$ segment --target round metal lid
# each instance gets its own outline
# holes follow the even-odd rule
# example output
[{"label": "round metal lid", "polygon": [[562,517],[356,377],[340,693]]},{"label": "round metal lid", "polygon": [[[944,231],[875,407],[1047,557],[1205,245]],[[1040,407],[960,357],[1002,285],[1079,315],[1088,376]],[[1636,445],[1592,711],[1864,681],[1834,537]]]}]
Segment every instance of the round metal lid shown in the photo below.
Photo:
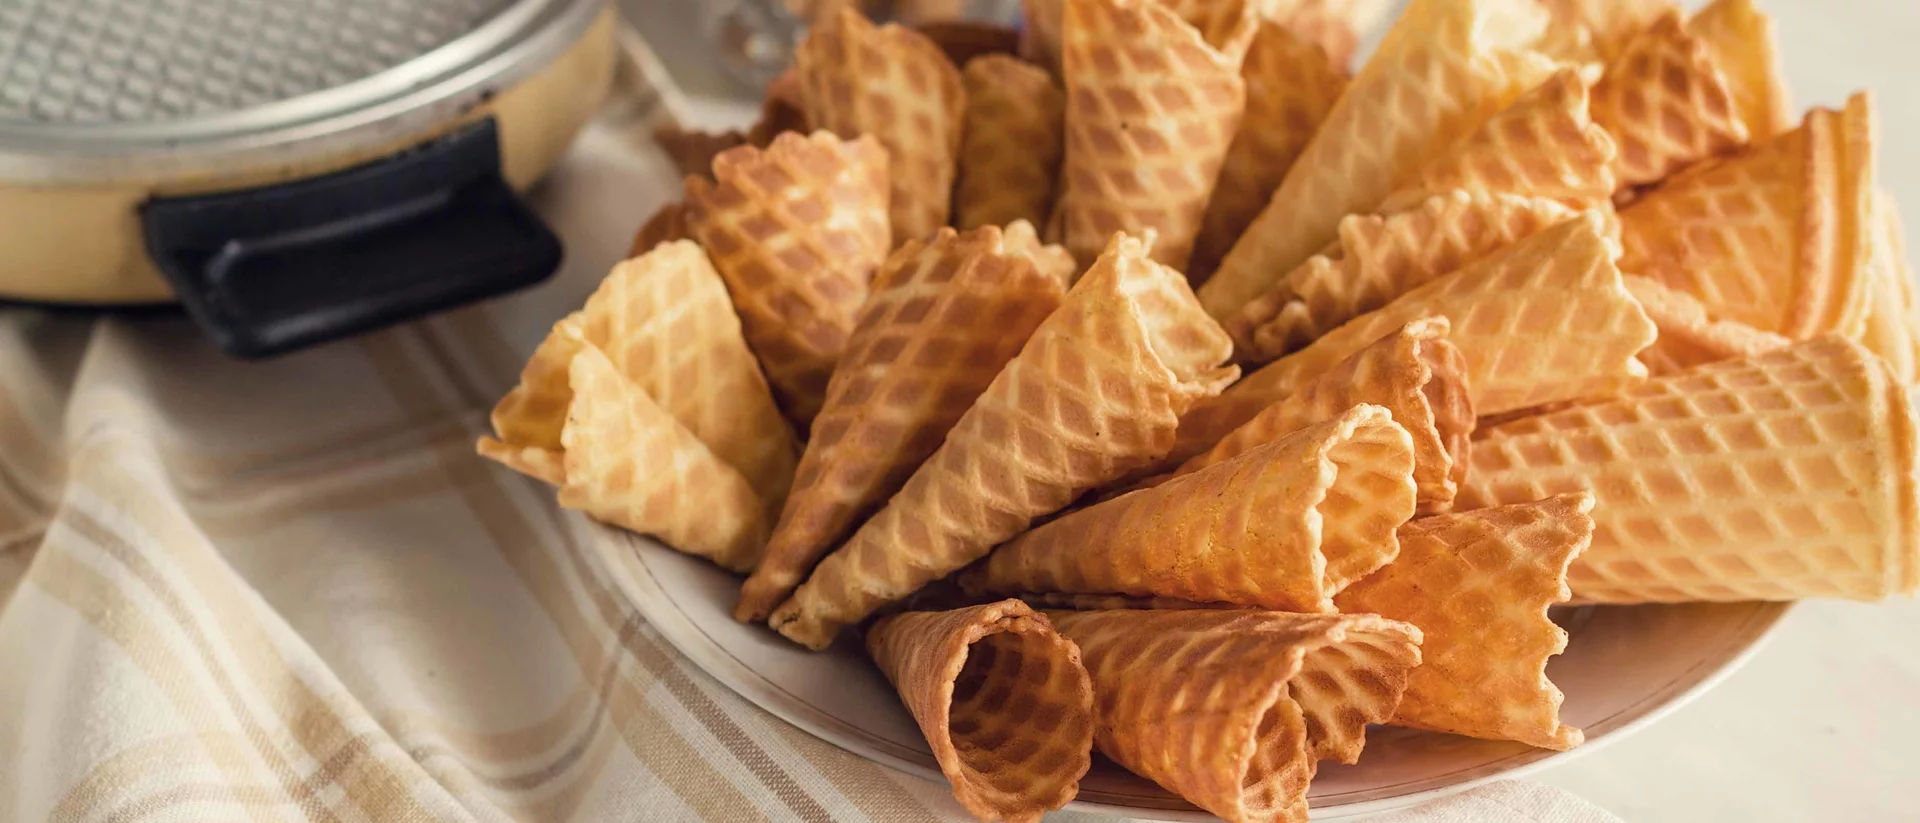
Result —
[{"label": "round metal lid", "polygon": [[208,172],[223,173],[258,162],[288,163],[293,153],[346,151],[442,123],[487,95],[539,69],[575,42],[593,21],[604,0],[0,0],[0,181],[35,183],[151,179]]}]

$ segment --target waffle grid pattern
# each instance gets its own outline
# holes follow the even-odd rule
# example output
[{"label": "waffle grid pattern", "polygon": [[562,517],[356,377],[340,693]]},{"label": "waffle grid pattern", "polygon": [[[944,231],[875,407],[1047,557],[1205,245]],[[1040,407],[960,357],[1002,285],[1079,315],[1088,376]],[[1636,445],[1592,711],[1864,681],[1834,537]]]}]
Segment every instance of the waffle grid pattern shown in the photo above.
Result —
[{"label": "waffle grid pattern", "polygon": [[1747,143],[1750,135],[1735,113],[1725,77],[1715,64],[1708,44],[1684,31],[1678,10],[1671,10],[1630,41],[1593,90],[1592,117],[1612,135],[1619,146],[1616,175],[1621,186],[1636,186],[1657,182],[1698,161],[1737,149]]},{"label": "waffle grid pattern", "polygon": [[955,192],[955,224],[962,229],[1005,225],[1020,219],[1043,225],[1051,209],[1064,152],[1064,93],[1043,69],[1005,55],[987,55],[968,62],[962,74],[967,99],[966,124],[960,151],[960,170]]}]

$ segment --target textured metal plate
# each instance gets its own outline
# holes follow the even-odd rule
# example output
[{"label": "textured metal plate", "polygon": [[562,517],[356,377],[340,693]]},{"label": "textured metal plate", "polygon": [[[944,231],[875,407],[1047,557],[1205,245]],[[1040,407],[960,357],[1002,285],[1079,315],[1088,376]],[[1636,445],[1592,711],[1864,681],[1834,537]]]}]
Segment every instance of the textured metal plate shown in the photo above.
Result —
[{"label": "textured metal plate", "polygon": [[340,86],[400,65],[475,30],[513,6],[516,0],[0,0],[0,120],[45,123],[154,123],[250,108]]}]

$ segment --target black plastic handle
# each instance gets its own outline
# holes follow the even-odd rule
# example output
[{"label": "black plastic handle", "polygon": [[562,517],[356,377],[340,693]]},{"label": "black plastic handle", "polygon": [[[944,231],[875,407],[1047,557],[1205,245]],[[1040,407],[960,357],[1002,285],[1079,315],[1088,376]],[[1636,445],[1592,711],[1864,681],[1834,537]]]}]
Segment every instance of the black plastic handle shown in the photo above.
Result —
[{"label": "black plastic handle", "polygon": [[362,332],[539,282],[557,270],[563,253],[558,239],[501,178],[497,127],[491,118],[414,149],[323,177],[236,192],[149,200],[140,212],[148,251],[188,312],[225,352],[242,357],[263,357]]}]

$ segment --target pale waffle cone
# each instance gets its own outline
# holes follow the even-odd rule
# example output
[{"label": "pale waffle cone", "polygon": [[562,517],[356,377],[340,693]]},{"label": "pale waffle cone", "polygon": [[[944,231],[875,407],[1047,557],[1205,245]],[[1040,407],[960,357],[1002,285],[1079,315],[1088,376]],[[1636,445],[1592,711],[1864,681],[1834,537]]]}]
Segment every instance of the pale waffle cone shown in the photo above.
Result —
[{"label": "pale waffle cone", "polygon": [[1000,228],[986,227],[962,234],[944,228],[927,241],[912,241],[892,255],[876,277],[875,292],[864,308],[830,383],[785,510],[781,513],[763,562],[745,584],[734,615],[744,621],[761,621],[802,582],[821,557],[844,540],[905,483],[1063,297],[1065,280],[1038,270],[1031,259],[1004,243]]},{"label": "pale waffle cone", "polygon": [[686,223],[685,207],[683,203],[675,202],[664,205],[638,229],[631,244],[628,257],[637,257],[650,251],[660,244],[691,238]]},{"label": "pale waffle cone", "polygon": [[1737,321],[1712,319],[1699,301],[1687,294],[1670,289],[1658,281],[1635,275],[1623,275],[1623,281],[1658,329],[1658,336],[1653,345],[1639,355],[1654,376],[1668,375],[1699,365],[1734,358],[1751,356],[1790,345],[1792,341],[1783,336],[1751,327]]},{"label": "pale waffle cone", "polygon": [[1509,194],[1553,200],[1578,210],[1608,206],[1617,185],[1612,166],[1618,154],[1612,138],[1590,118],[1588,84],[1577,69],[1563,69],[1427,164],[1380,206],[1384,214],[1416,206],[1429,197],[1455,190]]},{"label": "pale waffle cone", "polygon": [[1200,403],[1182,419],[1173,459],[1184,460],[1210,447],[1272,403],[1304,390],[1316,377],[1346,357],[1412,321],[1431,315],[1451,320],[1450,338],[1467,360],[1467,383],[1475,411],[1483,417],[1578,398],[1606,396],[1645,377],[1645,368],[1633,355],[1652,343],[1657,330],[1625,288],[1614,263],[1614,245],[1604,236],[1599,214],[1589,212],[1518,242],[1457,272],[1412,290],[1384,308],[1352,320],[1301,350],[1261,368],[1219,396]]},{"label": "pale waffle cone", "polygon": [[1418,495],[1418,510],[1426,514],[1449,509],[1466,466],[1467,450],[1476,419],[1466,383],[1467,361],[1448,339],[1449,321],[1443,317],[1429,317],[1411,322],[1339,362],[1298,392],[1274,402],[1213,446],[1180,466],[1175,476],[1202,470],[1308,426],[1334,418],[1354,405],[1365,403],[1383,406],[1410,436],[1414,455],[1413,477]]},{"label": "pale waffle cone", "polygon": [[1307,819],[1306,791],[1320,758],[1353,762],[1364,743],[1364,724],[1388,719],[1398,703],[1412,667],[1420,663],[1420,631],[1412,626],[1370,615],[1308,615],[1263,611],[1190,610],[1140,611],[1049,612],[1057,630],[1078,645],[1094,687],[1096,720],[1095,747],[1106,757],[1231,823],[1299,822]]},{"label": "pale waffle cone", "polygon": [[1546,677],[1547,660],[1565,650],[1568,634],[1549,619],[1548,608],[1570,597],[1566,579],[1569,565],[1589,544],[1594,529],[1592,496],[1583,493],[1416,520],[1399,528],[1400,553],[1392,564],[1346,589],[1335,601],[1342,612],[1375,614],[1414,625],[1422,631],[1421,664],[1412,673],[1392,724],[1487,739],[1514,740],[1538,747],[1565,751],[1583,742],[1584,733],[1559,721],[1562,692]]},{"label": "pale waffle cone", "polygon": [[1246,109],[1224,159],[1205,212],[1187,273],[1194,282],[1203,282],[1267,202],[1345,88],[1347,72],[1328,59],[1326,52],[1318,45],[1300,38],[1276,21],[1263,20],[1239,70],[1246,87]]},{"label": "pale waffle cone", "polygon": [[572,397],[562,438],[565,480],[559,491],[559,503],[607,523],[656,537],[674,549],[710,560],[736,573],[752,570],[766,541],[767,525],[760,498],[744,478],[622,374],[600,349],[585,345],[569,362]]},{"label": "pale waffle cone", "polygon": [[774,402],[760,368],[746,342],[726,290],[701,248],[689,240],[659,246],[643,256],[617,264],[580,311],[584,341],[604,351],[621,373],[703,442],[715,455],[741,473],[767,505],[769,516],[778,512],[792,482],[798,457],[792,431]]},{"label": "pale waffle cone", "polygon": [[917,23],[913,28],[936,45],[954,66],[963,67],[977,58],[992,55],[1016,56],[1018,52],[1021,34],[1018,29],[993,23],[961,19],[947,19]]},{"label": "pale waffle cone", "polygon": [[725,281],[749,342],[789,417],[804,431],[819,409],[829,376],[868,292],[872,271],[883,261],[889,248],[886,213],[887,153],[871,137],[846,142],[819,131],[809,138],[787,132],[764,150],[746,146],[723,153],[715,162],[716,183],[697,178],[687,179],[687,222],[692,235],[705,247]]},{"label": "pale waffle cone", "polygon": [[936,45],[919,33],[897,25],[876,26],[855,10],[845,9],[816,23],[794,53],[806,118],[813,127],[829,130],[849,139],[869,134],[878,139],[891,157],[891,194],[889,212],[893,246],[928,235],[948,222],[964,116],[965,96],[960,74]]},{"label": "pale waffle cone", "polygon": [[482,437],[477,446],[478,453],[520,472],[557,486],[565,482],[561,438],[571,397],[569,365],[584,344],[584,316],[577,311],[557,322],[523,367],[518,384],[493,407],[490,422],[497,438]]},{"label": "pale waffle cone", "polygon": [[1221,166],[1242,116],[1245,89],[1236,62],[1207,44],[1193,28],[1153,0],[1067,0],[1063,74],[1066,93],[1064,188],[1060,201],[1065,245],[1080,261],[1092,261],[1116,232],[1158,231],[1154,260],[1184,271]]},{"label": "pale waffle cone", "polygon": [[1615,170],[1620,186],[1631,187],[1657,182],[1698,161],[1730,152],[1746,144],[1751,136],[1735,108],[1727,79],[1715,62],[1712,47],[1683,28],[1678,11],[1669,11],[1631,40],[1592,90],[1591,117],[1613,136],[1619,149]]},{"label": "pale waffle cone", "polygon": [[1414,514],[1413,455],[1410,438],[1383,407],[1357,405],[1334,418],[1253,448],[1234,459],[1063,516],[1007,542],[959,578],[969,595],[1002,595],[1029,592],[1110,593],[1228,603],[1299,612],[1332,612],[1334,594],[1394,559],[1394,530]]},{"label": "pale waffle cone", "polygon": [[1568,575],[1575,601],[1609,603],[1796,599],[1815,596],[1870,600],[1920,588],[1920,503],[1916,499],[1914,412],[1902,387],[1875,356],[1856,344],[1832,335],[1747,359],[1726,361],[1646,383],[1617,399],[1523,419],[1480,431],[1461,498],[1462,505],[1496,505],[1591,488],[1597,500],[1593,546],[1577,560]]},{"label": "pale waffle cone", "polygon": [[1217,318],[1225,318],[1334,239],[1338,221],[1348,214],[1369,212],[1435,156],[1550,75],[1556,64],[1540,55],[1519,49],[1537,35],[1546,18],[1530,0],[1414,0],[1348,87],[1266,206],[1201,289],[1202,304]]},{"label": "pale waffle cone", "polygon": [[1393,215],[1352,215],[1341,222],[1339,245],[1310,259],[1224,320],[1222,325],[1235,340],[1236,359],[1248,363],[1266,363],[1301,348],[1355,318],[1384,307],[1402,295],[1507,246],[1575,216],[1575,212],[1554,201],[1507,194],[1455,191],[1435,196]]},{"label": "pale waffle cone", "polygon": [[993,546],[1024,530],[1035,518],[1057,511],[1085,492],[1164,458],[1180,416],[1197,399],[1217,393],[1238,371],[1222,365],[1231,344],[1199,308],[1181,274],[1150,261],[1145,242],[1121,235],[947,434],[947,439],[892,499],[847,542],[817,566],[808,580],[775,613],[770,623],[790,639],[823,649],[840,630],[986,554]]},{"label": "pale waffle cone", "polygon": [[921,729],[961,805],[980,820],[1037,823],[1044,812],[1062,807],[1077,794],[1079,780],[1089,768],[1094,723],[1093,690],[1076,645],[1054,632],[1047,618],[1016,600],[943,612],[905,612],[878,621],[866,635],[868,652],[894,685]]},{"label": "pale waffle cone", "polygon": [[1539,47],[1556,57],[1577,62],[1607,64],[1617,58],[1631,40],[1665,14],[1678,7],[1668,0],[1539,0],[1553,18]]},{"label": "pale waffle cone", "polygon": [[1869,305],[1866,263],[1870,255],[1873,230],[1874,119],[1870,99],[1862,93],[1850,99],[1844,111],[1812,110],[1802,126],[1741,154],[1686,171],[1621,210],[1622,270],[1651,277],[1699,299],[1710,315],[1801,340],[1830,331],[1856,336],[1863,328]]},{"label": "pale waffle cone", "polygon": [[1039,224],[1045,222],[1054,199],[1054,184],[1059,175],[1064,151],[1064,94],[1045,70],[1005,55],[989,55],[967,63],[963,74],[967,103],[955,202],[955,224],[964,230],[982,226],[1001,226],[1020,219]]},{"label": "pale waffle cone", "polygon": [[1736,115],[1746,127],[1751,138],[1757,142],[1791,128],[1792,109],[1781,66],[1773,18],[1755,8],[1751,0],[1716,0],[1692,16],[1686,26],[1688,32],[1706,42],[1726,79]]},{"label": "pale waffle cone", "polygon": [[1898,207],[1890,194],[1878,190],[1875,197],[1875,226],[1869,272],[1872,280],[1869,315],[1860,342],[1885,360],[1901,382],[1910,385],[1920,381],[1920,299],[1916,299],[1914,276],[1907,263]]}]

